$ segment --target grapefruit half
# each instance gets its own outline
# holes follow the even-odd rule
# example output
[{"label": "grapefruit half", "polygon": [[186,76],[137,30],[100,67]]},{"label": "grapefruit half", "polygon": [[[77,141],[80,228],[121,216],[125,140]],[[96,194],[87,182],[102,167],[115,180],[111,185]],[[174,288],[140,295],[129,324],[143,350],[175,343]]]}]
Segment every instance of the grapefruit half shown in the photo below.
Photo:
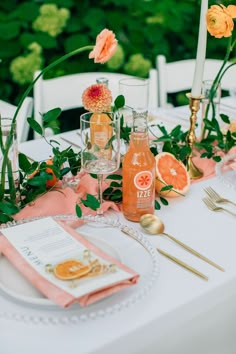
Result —
[{"label": "grapefruit half", "polygon": [[[160,195],[168,197],[177,197],[181,195],[185,195],[188,191],[190,187],[190,178],[185,165],[172,154],[167,152],[162,152],[155,156],[156,162],[156,177],[155,186],[156,192]],[[161,189],[168,185],[174,186],[171,190],[161,191]]]}]

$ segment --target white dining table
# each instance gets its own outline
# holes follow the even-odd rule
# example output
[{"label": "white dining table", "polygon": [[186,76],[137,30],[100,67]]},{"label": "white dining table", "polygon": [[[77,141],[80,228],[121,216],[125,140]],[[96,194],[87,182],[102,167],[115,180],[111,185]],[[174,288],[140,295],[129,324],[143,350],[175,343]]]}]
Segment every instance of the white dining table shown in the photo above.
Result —
[{"label": "white dining table", "polygon": [[[211,186],[224,196],[236,201],[236,189],[222,182],[219,176],[212,178],[192,183],[189,192],[183,197],[169,199],[169,206],[163,206],[155,213],[165,222],[165,231],[179,239],[213,260],[224,268],[225,272],[220,271],[207,263],[187,252],[177,245],[164,237],[144,235],[152,246],[160,248],[191,265],[208,276],[208,281],[202,279],[164,257],[158,253],[159,274],[150,292],[136,303],[100,318],[64,323],[39,321],[40,315],[36,319],[33,315],[26,321],[7,310],[11,307],[11,300],[8,300],[8,306],[4,313],[3,307],[6,300],[0,293],[0,354],[13,354],[17,352],[27,354],[71,353],[118,354],[122,353],[153,354],[236,354],[236,255],[236,217],[222,212],[209,211],[201,199],[205,196],[204,187]],[[46,159],[50,153],[49,148],[43,139],[39,139],[21,144],[19,149],[33,159]],[[169,112],[159,111],[160,115],[164,119],[164,113],[176,118],[178,114],[187,121],[190,112],[180,108]],[[120,212],[119,217],[122,222],[141,232],[139,224],[126,221]],[[76,142],[76,132],[69,132],[61,135],[72,141]],[[14,304],[14,310],[18,305],[24,312],[24,304]],[[25,312],[30,314],[30,308],[25,305]],[[98,228],[93,231],[102,238]],[[236,114],[235,108],[228,108],[231,112]],[[236,207],[227,207],[236,212]],[[66,144],[64,140],[60,140],[61,144]],[[227,101],[228,106],[232,101]],[[137,261],[142,262],[142,258]]]}]

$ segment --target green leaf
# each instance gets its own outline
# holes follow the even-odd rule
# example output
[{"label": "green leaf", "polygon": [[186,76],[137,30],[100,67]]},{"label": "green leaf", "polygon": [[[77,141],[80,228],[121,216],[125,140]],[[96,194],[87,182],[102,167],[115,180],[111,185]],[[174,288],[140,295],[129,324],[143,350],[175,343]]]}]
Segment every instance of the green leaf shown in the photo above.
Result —
[{"label": "green leaf", "polygon": [[155,210],[160,210],[161,208],[161,207],[160,203],[156,200],[155,201]]},{"label": "green leaf", "polygon": [[108,175],[106,178],[106,179],[117,180],[122,180],[122,176],[120,175],[114,174],[110,174],[112,175]]},{"label": "green leaf", "polygon": [[43,130],[39,123],[33,118],[27,118],[27,120],[31,128],[40,135],[42,136],[43,134]]},{"label": "green leaf", "polygon": [[111,201],[121,201],[122,199],[122,191],[119,189],[117,189],[113,191],[110,198]]},{"label": "green leaf", "polygon": [[97,174],[91,174],[90,172],[90,176],[95,179],[97,179]]},{"label": "green leaf", "polygon": [[50,110],[44,114],[43,115],[43,121],[48,123],[53,121],[57,119],[60,115],[62,111],[61,108],[55,108],[51,110]]},{"label": "green leaf", "polygon": [[26,155],[22,153],[19,153],[18,157],[19,161],[19,165],[20,169],[24,171],[25,172],[29,171],[30,167],[31,169],[31,164],[28,159]]},{"label": "green leaf", "polygon": [[221,161],[221,157],[219,156],[213,156],[213,160],[217,162],[220,162]]},{"label": "green leaf", "polygon": [[221,112],[220,116],[223,122],[227,124],[230,124],[230,120],[228,116],[222,113]]},{"label": "green leaf", "polygon": [[88,207],[93,210],[97,210],[100,206],[100,204],[97,198],[90,194],[87,194],[86,197],[86,199],[81,199],[82,204],[87,207]]},{"label": "green leaf", "polygon": [[160,201],[161,201],[163,205],[167,206],[169,204],[167,200],[168,199],[166,199],[162,197],[160,197]]},{"label": "green leaf", "polygon": [[119,188],[123,186],[122,185],[121,183],[113,182],[115,181],[111,182],[110,186],[115,188]]},{"label": "green leaf", "polygon": [[171,185],[167,185],[163,187],[162,187],[160,191],[163,192],[164,191],[168,191],[173,189],[173,186]]},{"label": "green leaf", "polygon": [[35,176],[29,179],[28,180],[27,182],[29,185],[37,187],[38,186],[45,186],[47,179],[50,179],[46,177],[50,175],[48,175],[48,174],[47,173],[45,177],[45,175],[41,176],[42,175],[38,176]]},{"label": "green leaf", "polygon": [[82,210],[80,206],[77,204],[76,205],[76,214],[80,219],[82,215]]},{"label": "green leaf", "polygon": [[116,108],[116,109],[120,109],[120,108],[124,107],[125,103],[125,97],[122,95],[118,95],[120,96],[117,96],[114,102],[114,104]]},{"label": "green leaf", "polygon": [[0,212],[0,223],[5,223],[9,221],[13,221],[13,219],[10,215],[6,215],[6,214]]},{"label": "green leaf", "polygon": [[9,215],[14,214],[16,214],[20,210],[18,206],[10,202],[6,201],[2,202],[0,202],[0,210],[4,213]]}]

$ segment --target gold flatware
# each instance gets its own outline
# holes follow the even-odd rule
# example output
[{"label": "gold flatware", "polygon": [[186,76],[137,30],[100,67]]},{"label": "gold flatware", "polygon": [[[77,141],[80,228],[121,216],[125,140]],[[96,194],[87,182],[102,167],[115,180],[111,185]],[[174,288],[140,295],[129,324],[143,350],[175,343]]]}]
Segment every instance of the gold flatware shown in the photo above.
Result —
[{"label": "gold flatware", "polygon": [[209,210],[214,211],[221,211],[226,212],[234,216],[236,216],[236,213],[234,213],[231,211],[225,208],[217,206],[210,198],[206,197],[202,199],[206,206],[207,206]]},{"label": "gold flatware", "polygon": [[155,215],[149,214],[145,214],[141,216],[140,220],[140,224],[142,228],[150,234],[152,235],[156,235],[165,236],[173,241],[179,245],[192,254],[211,265],[219,270],[224,272],[225,270],[220,266],[195,250],[181,241],[177,239],[171,235],[164,232],[164,225],[160,218]]},{"label": "gold flatware", "polygon": [[204,190],[207,194],[212,200],[213,202],[218,203],[229,203],[235,206],[236,206],[236,203],[219,195],[212,187],[208,187],[204,189]]},{"label": "gold flatware", "polygon": [[156,248],[158,252],[174,262],[198,276],[207,281],[208,281],[208,277],[207,276],[196,269],[184,262],[172,255],[158,248]]},{"label": "gold flatware", "polygon": [[60,139],[66,142],[72,146],[76,147],[81,149],[81,146],[71,141],[64,137],[60,136]]}]

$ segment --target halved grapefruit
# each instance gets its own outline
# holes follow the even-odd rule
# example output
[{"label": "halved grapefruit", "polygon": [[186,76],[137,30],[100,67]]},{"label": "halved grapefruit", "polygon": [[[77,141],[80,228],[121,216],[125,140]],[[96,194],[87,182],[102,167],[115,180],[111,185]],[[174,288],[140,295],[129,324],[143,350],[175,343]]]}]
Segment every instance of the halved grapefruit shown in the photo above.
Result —
[{"label": "halved grapefruit", "polygon": [[[156,177],[155,186],[156,192],[160,195],[168,197],[176,197],[181,195],[185,195],[188,191],[190,187],[190,178],[185,165],[172,154],[167,152],[162,152],[155,156],[156,162]],[[174,187],[171,190],[161,191],[162,188],[170,185]]]}]

